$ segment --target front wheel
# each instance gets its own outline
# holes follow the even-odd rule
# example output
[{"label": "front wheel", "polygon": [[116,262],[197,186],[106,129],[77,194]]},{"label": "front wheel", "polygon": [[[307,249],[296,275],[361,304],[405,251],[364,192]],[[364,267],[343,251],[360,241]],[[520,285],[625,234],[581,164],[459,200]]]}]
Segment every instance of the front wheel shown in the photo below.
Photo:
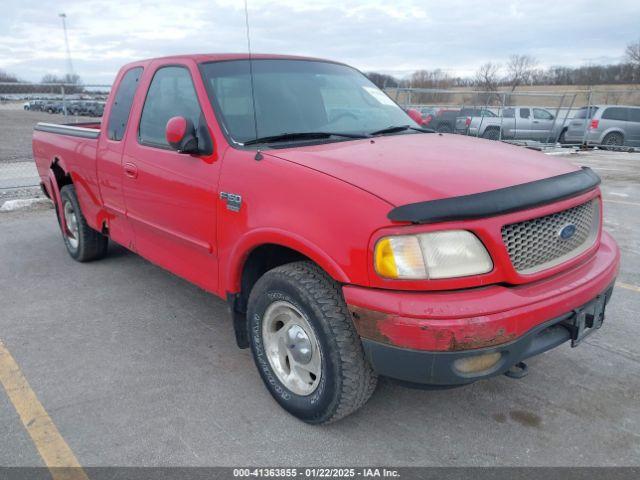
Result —
[{"label": "front wheel", "polygon": [[85,262],[102,258],[106,255],[108,247],[108,238],[100,233],[94,230],[88,225],[80,207],[75,190],[74,185],[66,185],[61,189],[60,194],[62,206],[62,218],[60,224],[65,245],[70,256],[74,259],[80,262]]},{"label": "front wheel", "polygon": [[377,377],[365,358],[361,342],[351,319],[338,284],[312,262],[296,262],[270,270],[256,283],[250,295],[247,314],[251,346],[255,363],[266,387],[277,402],[288,412],[307,423],[322,424],[337,420],[355,411],[367,401],[376,387]]}]

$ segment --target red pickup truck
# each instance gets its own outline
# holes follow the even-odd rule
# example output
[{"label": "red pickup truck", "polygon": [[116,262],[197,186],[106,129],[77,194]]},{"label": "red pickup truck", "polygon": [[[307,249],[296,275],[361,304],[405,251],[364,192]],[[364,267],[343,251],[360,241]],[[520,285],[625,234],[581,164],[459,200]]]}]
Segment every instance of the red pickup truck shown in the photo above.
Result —
[{"label": "red pickup truck", "polygon": [[265,386],[284,409],[306,422],[320,424],[338,419],[361,407],[373,392],[379,374],[413,386],[459,386],[500,374],[521,378],[527,371],[523,360],[569,341],[575,346],[601,326],[619,266],[619,251],[612,237],[602,230],[602,202],[598,176],[592,170],[511,145],[423,130],[402,109],[358,71],[341,63],[300,57],[220,54],[179,56],[134,62],[119,71],[101,123],[74,125],[37,124],[32,147],[44,191],[54,202],[67,251],[81,263],[105,257],[109,239],[228,301],[239,347],[250,347]]}]

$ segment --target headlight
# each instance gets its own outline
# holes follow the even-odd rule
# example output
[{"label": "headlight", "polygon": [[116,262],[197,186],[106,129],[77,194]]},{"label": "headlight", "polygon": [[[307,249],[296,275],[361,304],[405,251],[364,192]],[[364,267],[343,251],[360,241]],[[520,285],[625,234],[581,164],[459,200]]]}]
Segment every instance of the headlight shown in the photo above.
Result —
[{"label": "headlight", "polygon": [[450,230],[414,235],[391,236],[380,239],[376,244],[374,259],[376,272],[383,277],[397,279],[434,279],[460,277],[486,273],[491,271],[493,267],[492,261],[486,249],[478,238],[469,231],[461,230]]}]

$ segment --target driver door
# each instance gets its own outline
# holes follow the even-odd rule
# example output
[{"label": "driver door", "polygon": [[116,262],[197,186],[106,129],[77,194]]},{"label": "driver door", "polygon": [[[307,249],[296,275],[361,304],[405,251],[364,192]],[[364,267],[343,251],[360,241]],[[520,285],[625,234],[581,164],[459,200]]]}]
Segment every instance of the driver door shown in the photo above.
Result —
[{"label": "driver door", "polygon": [[179,153],[170,148],[165,138],[166,123],[171,117],[182,116],[192,121],[196,128],[204,119],[189,65],[159,66],[152,74],[144,102],[139,102],[130,127],[136,130],[128,134],[128,143],[123,160],[123,189],[127,213],[135,233],[135,249],[140,255],[209,291],[217,289],[216,211],[219,164],[213,157]]}]

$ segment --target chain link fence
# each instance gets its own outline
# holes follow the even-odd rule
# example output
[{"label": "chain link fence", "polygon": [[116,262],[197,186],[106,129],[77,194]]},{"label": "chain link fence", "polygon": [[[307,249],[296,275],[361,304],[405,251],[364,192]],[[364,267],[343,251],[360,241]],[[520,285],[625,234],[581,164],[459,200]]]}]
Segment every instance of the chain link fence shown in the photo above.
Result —
[{"label": "chain link fence", "polygon": [[[561,147],[621,149],[640,148],[640,107],[640,92],[640,86],[636,89],[618,89],[614,86],[607,89],[564,90],[551,86],[543,86],[534,91],[477,91],[465,88],[449,89],[403,88],[387,88],[387,93],[406,109],[415,109],[420,113],[423,126],[441,132],[459,134],[512,143],[542,150]],[[38,83],[0,83],[0,192],[4,190],[37,186],[39,182],[31,151],[31,135],[36,122],[66,123],[94,121],[102,116],[104,105],[110,89],[109,85],[39,84]]]},{"label": "chain link fence", "polygon": [[33,128],[37,122],[66,123],[76,123],[95,120],[102,116],[106,99],[110,90],[110,85],[90,85],[9,82],[0,84],[0,195],[11,193],[12,190],[39,186],[39,180],[32,156],[31,140]]},{"label": "chain link fence", "polygon": [[440,132],[467,135],[518,144],[533,148],[545,149],[562,147],[597,148],[627,150],[640,146],[640,107],[640,93],[640,89],[601,89],[561,90],[556,87],[548,86],[535,91],[478,91],[462,88],[449,90],[420,88],[399,88],[385,89],[403,108],[417,110],[421,116],[423,126]]}]

